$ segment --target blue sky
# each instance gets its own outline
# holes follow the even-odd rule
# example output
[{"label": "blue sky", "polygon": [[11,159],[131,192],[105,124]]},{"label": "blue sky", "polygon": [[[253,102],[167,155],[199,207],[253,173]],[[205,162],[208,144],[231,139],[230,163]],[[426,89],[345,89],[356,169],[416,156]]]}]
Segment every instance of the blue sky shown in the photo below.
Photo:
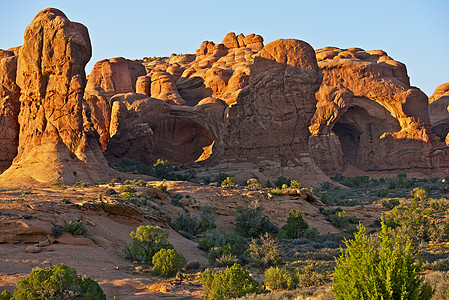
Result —
[{"label": "blue sky", "polygon": [[342,48],[359,47],[366,50],[381,49],[385,51],[394,59],[406,64],[412,85],[420,87],[429,97],[438,85],[449,81],[449,0],[388,0],[365,1],[367,0],[323,1],[302,0],[292,1],[254,1],[250,0],[204,1],[116,1],[78,0],[74,1],[58,0],[0,0],[0,49],[5,49],[23,44],[23,35],[25,28],[39,11],[47,7],[61,8],[70,20],[82,23],[88,27],[93,47],[93,56],[87,67],[88,74],[95,62],[105,58],[121,56],[132,59],[148,56],[168,56],[172,53],[193,53],[205,39],[219,43],[227,33],[232,31],[245,34],[256,33],[264,37],[265,44],[280,38],[294,38],[304,40],[317,49],[327,46],[334,46]]}]

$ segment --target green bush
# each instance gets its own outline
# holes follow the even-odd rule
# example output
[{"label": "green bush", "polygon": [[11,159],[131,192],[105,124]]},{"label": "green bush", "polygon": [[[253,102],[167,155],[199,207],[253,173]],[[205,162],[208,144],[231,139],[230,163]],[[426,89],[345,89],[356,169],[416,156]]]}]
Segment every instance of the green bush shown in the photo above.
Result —
[{"label": "green bush", "polygon": [[261,189],[262,187],[261,183],[255,178],[251,178],[247,180],[247,187],[252,190],[254,190]]},{"label": "green bush", "polygon": [[[6,290],[4,290],[0,295],[0,300],[7,300],[11,299],[12,296],[10,292]],[[1,175],[1,171],[0,169],[0,173]]]},{"label": "green bush", "polygon": [[295,278],[287,269],[283,268],[281,270],[278,266],[274,266],[269,268],[264,272],[265,278],[264,282],[266,287],[267,287],[271,290],[289,290],[295,287]]},{"label": "green bush", "polygon": [[427,191],[422,188],[416,188],[411,191],[411,196],[417,201],[423,201],[427,200]]},{"label": "green bush", "polygon": [[253,238],[250,242],[248,246],[248,250],[250,254],[250,258],[260,265],[264,266],[271,265],[275,265],[280,262],[281,258],[280,246],[276,238],[272,235],[266,233],[258,239]]},{"label": "green bush", "polygon": [[252,293],[258,293],[258,282],[252,279],[248,271],[238,264],[235,264],[231,267],[227,267],[224,272],[219,271],[214,274],[211,269],[206,269],[202,274],[202,278],[201,280],[204,294],[203,299],[209,299],[218,300],[242,297],[247,294]]},{"label": "green bush", "polygon": [[185,258],[174,249],[161,249],[153,256],[152,260],[153,266],[154,264],[153,270],[154,275],[160,275],[166,277],[175,275],[186,263]]},{"label": "green bush", "polygon": [[129,193],[133,193],[136,192],[135,188],[128,185],[123,185],[118,188],[118,189],[120,193],[125,193],[125,192]]},{"label": "green bush", "polygon": [[233,187],[237,186],[237,184],[234,177],[227,177],[226,179],[222,181],[221,186],[222,187]]},{"label": "green bush", "polygon": [[243,237],[239,235],[225,232],[217,228],[206,232],[204,237],[199,244],[199,248],[205,251],[207,251],[207,255],[211,263],[218,262],[225,259],[225,256],[232,256],[237,257],[243,254],[245,250],[245,241]]},{"label": "green bush", "polygon": [[420,274],[422,263],[416,261],[410,248],[410,243],[404,244],[402,237],[398,235],[392,241],[387,227],[382,220],[381,224],[382,228],[377,240],[369,240],[364,227],[359,224],[358,231],[354,236],[354,240],[344,241],[348,249],[342,250],[341,256],[336,259],[336,265],[334,273],[334,279],[332,290],[337,300],[366,299],[419,299],[423,300],[430,299],[433,294],[432,288],[428,284],[423,283],[424,279]]},{"label": "green bush", "polygon": [[250,238],[253,237],[257,237],[265,233],[271,233],[276,234],[278,230],[276,227],[267,217],[263,215],[263,211],[262,207],[258,206],[254,208],[249,207],[245,208],[238,206],[235,217],[235,229],[236,233],[244,237]]},{"label": "green bush", "polygon": [[302,186],[302,184],[295,180],[291,180],[290,182],[290,186],[293,188],[297,188],[300,189]]},{"label": "green bush", "polygon": [[88,231],[84,224],[81,220],[70,220],[69,222],[65,221],[64,224],[63,228],[64,230],[65,231],[72,234],[73,235],[81,235]]},{"label": "green bush", "polygon": [[298,271],[296,278],[298,287],[307,287],[318,286],[324,284],[326,279],[325,275],[317,272],[315,270],[315,263],[311,263],[311,264],[305,266],[301,272]]},{"label": "green bush", "polygon": [[345,211],[338,211],[333,214],[329,215],[325,218],[331,222],[331,224],[338,228],[342,229],[346,229],[347,228],[352,224],[356,224],[358,219],[354,216],[347,216]]},{"label": "green bush", "polygon": [[294,209],[292,209],[289,213],[286,224],[279,229],[278,238],[285,239],[294,239],[302,237],[305,231],[309,228],[308,224],[304,221],[301,214],[298,210]]},{"label": "green bush", "polygon": [[230,177],[228,174],[220,172],[215,178],[215,181],[220,184],[227,178]]},{"label": "green bush", "polygon": [[397,199],[388,199],[390,200],[385,200],[382,202],[382,206],[386,208],[391,210],[392,209],[400,204],[399,200]]},{"label": "green bush", "polygon": [[19,281],[11,299],[96,299],[107,299],[99,284],[90,278],[83,278],[77,274],[76,270],[62,264],[42,269],[39,268],[35,270],[26,278]]},{"label": "green bush", "polygon": [[167,240],[169,233],[165,230],[157,226],[152,226],[149,225],[145,226],[139,226],[136,231],[131,232],[130,235],[132,240],[131,244],[124,247],[123,251],[127,260],[136,261],[151,264],[153,256],[161,249],[172,249],[173,247]]},{"label": "green bush", "polygon": [[179,215],[175,221],[171,223],[172,228],[181,233],[187,233],[193,236],[203,233],[216,227],[215,220],[216,215],[213,207],[209,205],[205,205],[201,207],[201,214],[196,214],[184,213]]}]

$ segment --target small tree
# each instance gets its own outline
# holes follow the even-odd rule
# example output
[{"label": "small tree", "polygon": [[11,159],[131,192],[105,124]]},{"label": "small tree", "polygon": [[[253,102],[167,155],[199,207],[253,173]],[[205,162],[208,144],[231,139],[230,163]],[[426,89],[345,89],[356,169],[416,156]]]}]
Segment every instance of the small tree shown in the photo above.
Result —
[{"label": "small tree", "polygon": [[21,280],[17,283],[17,287],[12,298],[10,299],[95,299],[107,300],[103,291],[97,282],[89,278],[83,278],[77,274],[76,270],[62,264],[42,269],[39,268],[35,270],[26,278]]},{"label": "small tree", "polygon": [[166,277],[175,275],[186,263],[185,258],[174,249],[161,249],[153,256],[152,260],[153,266],[153,272],[157,275],[165,276]]},{"label": "small tree", "polygon": [[242,297],[249,293],[254,293],[258,292],[258,282],[252,279],[248,271],[238,264],[235,264],[231,267],[227,267],[225,272],[219,271],[214,274],[211,269],[206,269],[202,274],[202,283],[204,295],[203,299],[209,299],[218,300]]},{"label": "small tree", "polygon": [[361,225],[358,226],[358,231],[354,236],[354,240],[345,241],[347,249],[342,251],[341,256],[336,259],[336,265],[332,290],[337,300],[366,299],[418,299],[423,300],[430,299],[434,292],[432,288],[427,283],[423,283],[424,279],[420,274],[422,263],[415,260],[411,250],[409,241],[405,245],[403,239],[398,235],[392,240],[388,229],[382,219],[381,225],[382,229],[377,240],[371,240],[367,238],[365,228]]},{"label": "small tree", "polygon": [[165,230],[157,226],[152,226],[148,225],[146,226],[139,226],[136,231],[131,232],[130,234],[132,241],[131,245],[125,246],[123,250],[127,259],[139,261],[150,264],[155,253],[162,249],[172,249],[173,247],[167,240],[169,233]]},{"label": "small tree", "polygon": [[248,238],[253,237],[257,237],[265,233],[277,233],[278,229],[276,227],[267,217],[263,215],[263,211],[262,207],[258,206],[253,208],[252,207],[244,208],[240,206],[237,209],[235,217],[235,229],[236,233]]},{"label": "small tree", "polygon": [[305,231],[309,228],[308,224],[304,221],[301,214],[298,210],[294,209],[292,209],[289,213],[286,224],[280,228],[279,232],[278,237],[284,239],[293,239],[297,238],[302,237]]}]

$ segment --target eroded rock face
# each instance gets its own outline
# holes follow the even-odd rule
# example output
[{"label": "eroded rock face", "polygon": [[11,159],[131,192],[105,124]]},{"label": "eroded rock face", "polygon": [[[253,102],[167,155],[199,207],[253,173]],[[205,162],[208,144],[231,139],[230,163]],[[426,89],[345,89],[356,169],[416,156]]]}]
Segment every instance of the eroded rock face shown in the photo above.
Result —
[{"label": "eroded rock face", "polygon": [[18,118],[20,103],[19,104],[20,90],[16,83],[17,61],[18,58],[13,51],[6,50],[0,50],[0,169],[7,169],[11,164],[14,158],[17,154],[17,150],[19,139],[19,129]]},{"label": "eroded rock face", "polygon": [[91,56],[91,46],[87,28],[80,24],[68,20],[64,13],[56,9],[48,8],[38,13],[31,23],[27,26],[24,37],[24,45],[20,48],[16,81],[21,90],[19,120],[20,128],[18,153],[11,167],[1,175],[2,181],[14,180],[18,181],[32,179],[39,182],[63,181],[72,184],[78,180],[90,181],[104,179],[107,166],[98,144],[94,139],[98,138],[89,126],[89,112],[83,109],[83,97],[86,80],[84,68]]},{"label": "eroded rock face", "polygon": [[90,107],[92,120],[94,127],[100,135],[100,142],[104,150],[109,137],[109,132],[111,109],[109,101],[112,96],[119,93],[125,93],[136,92],[136,84],[138,77],[146,75],[145,67],[141,63],[120,57],[116,58],[102,60],[96,63],[88,79],[84,97]]},{"label": "eroded rock face", "polygon": [[175,105],[171,105],[167,102],[140,94],[118,94],[111,99],[113,103],[110,128],[111,136],[106,151],[112,158],[119,159],[124,157],[150,164],[159,159],[168,159],[170,163],[176,164],[189,163],[196,161],[203,155],[204,149],[215,141],[221,143],[226,105],[223,101],[212,99],[203,102],[194,107]]},{"label": "eroded rock face", "polygon": [[267,45],[257,54],[251,67],[251,74],[248,86],[242,90],[235,104],[229,110],[229,114],[224,140],[224,148],[222,157],[223,163],[230,163],[251,165],[250,169],[255,169],[266,176],[273,178],[282,174],[289,175],[289,178],[297,178],[299,174],[292,174],[296,172],[322,174],[310,158],[308,145],[309,132],[308,127],[315,111],[316,102],[315,93],[321,84],[322,76],[317,64],[313,48],[305,42],[291,39],[273,41]]},{"label": "eroded rock face", "polygon": [[324,76],[322,85],[316,95],[318,102],[317,109],[310,127],[311,134],[310,147],[316,162],[325,172],[332,173],[343,170],[346,165],[352,165],[364,171],[421,168],[429,169],[438,164],[432,158],[438,160],[432,152],[440,145],[430,131],[430,123],[426,95],[418,89],[410,86],[405,65],[394,60],[381,50],[367,51],[358,48],[342,49],[328,47],[316,51],[317,60]]},{"label": "eroded rock face", "polygon": [[429,113],[430,121],[432,126],[432,130],[440,139],[444,143],[449,146],[449,139],[447,136],[449,132],[449,82],[439,85],[433,94],[429,99]]}]

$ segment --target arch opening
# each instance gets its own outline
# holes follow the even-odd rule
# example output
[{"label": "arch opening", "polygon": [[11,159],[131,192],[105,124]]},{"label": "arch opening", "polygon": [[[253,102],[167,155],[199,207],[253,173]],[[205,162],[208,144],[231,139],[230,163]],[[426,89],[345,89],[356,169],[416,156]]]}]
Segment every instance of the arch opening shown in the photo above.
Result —
[{"label": "arch opening", "polygon": [[434,133],[440,138],[441,142],[445,143],[447,134],[449,133],[449,123],[441,123],[437,125],[436,125],[431,128],[432,132]]},{"label": "arch opening", "polygon": [[212,152],[212,148],[214,141],[213,137],[204,127],[193,121],[181,118],[170,118],[156,123],[151,126],[153,132],[152,141],[152,156],[156,159],[161,159],[166,160],[171,164],[177,165],[182,164],[191,163],[208,159]]}]

